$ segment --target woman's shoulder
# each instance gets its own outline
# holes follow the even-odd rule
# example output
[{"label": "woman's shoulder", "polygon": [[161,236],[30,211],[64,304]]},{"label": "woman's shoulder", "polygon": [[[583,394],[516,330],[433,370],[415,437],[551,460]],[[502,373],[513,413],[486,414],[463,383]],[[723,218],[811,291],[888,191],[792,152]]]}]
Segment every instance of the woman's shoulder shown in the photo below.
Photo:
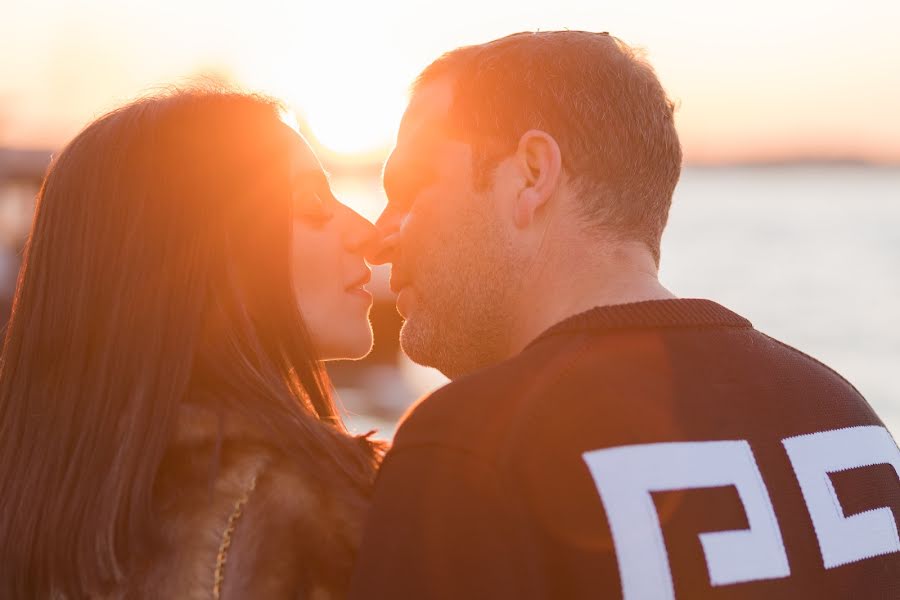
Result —
[{"label": "woman's shoulder", "polygon": [[220,573],[224,583],[222,589],[237,598],[250,597],[295,597],[300,589],[311,595],[318,588],[318,597],[343,597],[350,578],[353,564],[362,534],[362,523],[368,500],[348,488],[339,488],[312,480],[296,468],[288,458],[274,453],[251,475],[237,475],[229,486],[235,499],[226,529],[230,534],[230,547],[225,558],[219,551],[217,560],[227,559]]},{"label": "woman's shoulder", "polygon": [[360,538],[367,499],[357,490],[315,480],[296,460],[268,444],[265,434],[235,419],[185,407],[180,415],[176,436],[165,459],[157,481],[156,504],[160,518],[161,550],[150,570],[153,574],[149,579],[164,580],[178,597],[211,598],[213,588],[219,586],[222,598],[264,597],[268,598],[297,597],[319,588],[321,597],[340,596],[347,585]]}]

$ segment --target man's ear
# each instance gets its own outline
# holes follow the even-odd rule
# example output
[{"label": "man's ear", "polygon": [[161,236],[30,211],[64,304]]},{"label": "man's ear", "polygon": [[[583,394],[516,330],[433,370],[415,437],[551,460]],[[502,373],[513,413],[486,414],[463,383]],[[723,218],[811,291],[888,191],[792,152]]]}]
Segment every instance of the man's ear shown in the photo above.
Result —
[{"label": "man's ear", "polygon": [[529,130],[521,137],[514,157],[515,165],[524,184],[519,193],[514,206],[514,222],[519,229],[531,225],[538,210],[546,204],[556,191],[560,183],[562,174],[561,153],[556,140],[546,132],[538,130]]}]

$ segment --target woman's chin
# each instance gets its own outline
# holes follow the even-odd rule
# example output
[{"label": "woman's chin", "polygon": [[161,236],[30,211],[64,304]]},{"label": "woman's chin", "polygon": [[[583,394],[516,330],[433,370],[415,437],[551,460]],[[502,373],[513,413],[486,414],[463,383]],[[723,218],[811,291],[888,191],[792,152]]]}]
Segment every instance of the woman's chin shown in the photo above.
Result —
[{"label": "woman's chin", "polygon": [[321,348],[319,354],[322,361],[351,360],[358,360],[364,358],[371,352],[373,345],[373,337],[371,328],[367,328],[367,332],[354,336],[348,336],[340,340],[332,340]]}]

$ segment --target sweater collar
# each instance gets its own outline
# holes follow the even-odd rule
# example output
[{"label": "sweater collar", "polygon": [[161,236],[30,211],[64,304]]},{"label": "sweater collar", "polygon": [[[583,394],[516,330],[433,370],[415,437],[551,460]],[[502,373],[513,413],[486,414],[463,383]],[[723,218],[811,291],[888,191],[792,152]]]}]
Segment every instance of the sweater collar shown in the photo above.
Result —
[{"label": "sweater collar", "polygon": [[579,332],[630,329],[689,328],[723,327],[728,328],[752,328],[751,322],[713,301],[702,299],[665,299],[596,307],[570,317],[551,327],[531,342],[529,346],[553,336]]}]

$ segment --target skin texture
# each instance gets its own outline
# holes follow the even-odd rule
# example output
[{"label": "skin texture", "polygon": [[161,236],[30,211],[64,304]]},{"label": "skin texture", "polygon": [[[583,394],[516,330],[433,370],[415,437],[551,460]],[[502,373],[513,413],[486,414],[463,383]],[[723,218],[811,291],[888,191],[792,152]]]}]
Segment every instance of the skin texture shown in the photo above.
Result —
[{"label": "skin texture", "polygon": [[291,147],[294,178],[294,206],[295,214],[292,239],[293,283],[296,298],[320,359],[325,360],[364,357],[371,349],[373,338],[368,316],[372,303],[372,295],[362,288],[372,274],[363,257],[376,238],[377,232],[373,225],[349,208],[336,200],[332,194],[324,171],[311,149],[299,135],[291,133],[295,141]]},{"label": "skin texture", "polygon": [[584,198],[577,195],[562,166],[559,146],[552,136],[540,130],[524,131],[515,150],[500,160],[486,187],[477,188],[472,165],[473,147],[443,125],[453,97],[452,80],[442,79],[422,86],[412,98],[402,120],[395,147],[385,167],[384,182],[389,204],[376,223],[383,237],[380,246],[369,256],[370,263],[392,262],[391,286],[398,294],[397,308],[406,320],[401,331],[401,347],[414,362],[437,368],[452,379],[512,357],[553,324],[595,306],[674,297],[657,280],[657,267],[650,249],[640,242],[624,240],[594,224],[587,224],[579,209]]}]

